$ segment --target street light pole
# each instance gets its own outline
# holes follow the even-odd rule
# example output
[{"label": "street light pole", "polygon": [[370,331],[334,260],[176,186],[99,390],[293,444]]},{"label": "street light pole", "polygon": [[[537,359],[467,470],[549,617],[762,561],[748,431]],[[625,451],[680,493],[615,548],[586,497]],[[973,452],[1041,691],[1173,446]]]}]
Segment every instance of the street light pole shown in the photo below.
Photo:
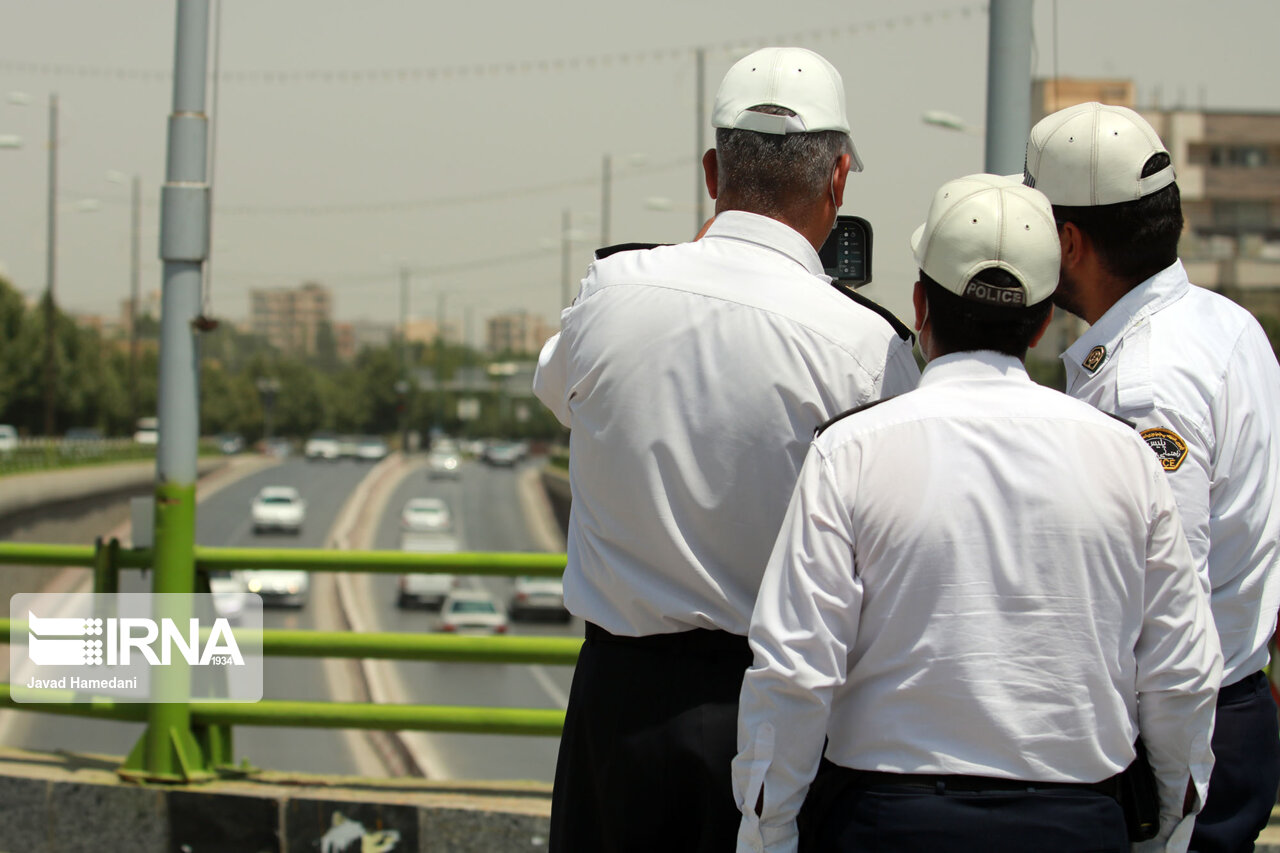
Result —
[{"label": "street light pole", "polygon": [[1003,175],[1019,173],[1024,168],[1027,135],[1030,129],[1031,99],[1031,39],[1033,19],[1033,0],[991,0],[989,7],[989,32],[985,172]]},{"label": "street light pole", "polygon": [[705,211],[706,193],[706,186],[701,164],[705,149],[705,66],[706,52],[704,48],[698,48],[696,52],[696,72],[695,76],[696,94],[696,121],[695,184],[696,220],[693,233],[698,233],[706,219]]},{"label": "street light pole", "polygon": [[602,247],[610,245],[611,216],[611,187],[612,171],[610,155],[605,154],[603,159],[602,174],[601,230],[600,243]]},{"label": "street light pole", "polygon": [[57,224],[56,207],[58,117],[58,95],[51,92],[49,99],[49,142],[48,146],[46,287],[44,311],[45,331],[44,375],[44,432],[47,437],[55,435],[57,390],[55,285],[56,277],[56,228]]},{"label": "street light pole", "polygon": [[440,290],[437,295],[437,308],[435,352],[435,372],[437,405],[436,426],[443,431],[446,414],[445,394],[443,368],[444,354],[444,334],[446,291]]},{"label": "street light pole", "polygon": [[255,383],[260,395],[263,408],[264,420],[264,447],[269,453],[271,450],[270,441],[273,436],[273,419],[275,402],[281,386],[279,380],[268,377],[260,377]]},{"label": "street light pole", "polygon": [[570,289],[569,272],[570,238],[570,211],[567,207],[562,210],[561,281],[561,295],[560,304],[561,308],[568,307],[570,300],[569,293]]},{"label": "street light pole", "polygon": [[141,185],[140,176],[134,175],[131,182],[130,251],[130,346],[129,366],[130,406],[132,419],[135,423],[139,417],[139,394],[137,376],[139,353],[138,313],[140,296],[140,229]]}]

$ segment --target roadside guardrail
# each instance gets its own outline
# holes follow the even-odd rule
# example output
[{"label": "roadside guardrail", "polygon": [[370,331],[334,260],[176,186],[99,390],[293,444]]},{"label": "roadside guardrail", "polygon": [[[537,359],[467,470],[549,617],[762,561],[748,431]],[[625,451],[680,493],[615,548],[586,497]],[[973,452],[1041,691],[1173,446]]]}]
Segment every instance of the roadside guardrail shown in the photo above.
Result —
[{"label": "roadside guardrail", "polygon": [[[195,782],[252,771],[246,761],[235,763],[232,726],[239,725],[434,731],[460,733],[559,736],[563,725],[563,711],[542,709],[276,700],[263,700],[255,703],[189,702],[190,730],[163,733],[179,755],[177,773],[145,747],[157,736],[147,731],[117,772],[124,777],[147,781]],[[361,658],[482,663],[574,665],[582,642],[578,638],[487,636],[263,629],[263,656]],[[207,572],[218,570],[284,568],[314,572],[466,574],[485,576],[561,576],[565,565],[565,554],[488,552],[428,553],[307,549],[263,549],[196,546],[194,554],[198,588],[190,592],[207,591]],[[151,569],[155,554],[149,549],[123,549],[117,540],[99,540],[92,546],[0,543],[0,564],[92,569],[94,593],[118,593],[120,569]],[[148,704],[119,703],[105,697],[74,703],[20,703],[12,700],[9,683],[0,684],[0,708],[153,724]],[[25,624],[0,618],[5,643],[13,630],[25,631]]]}]

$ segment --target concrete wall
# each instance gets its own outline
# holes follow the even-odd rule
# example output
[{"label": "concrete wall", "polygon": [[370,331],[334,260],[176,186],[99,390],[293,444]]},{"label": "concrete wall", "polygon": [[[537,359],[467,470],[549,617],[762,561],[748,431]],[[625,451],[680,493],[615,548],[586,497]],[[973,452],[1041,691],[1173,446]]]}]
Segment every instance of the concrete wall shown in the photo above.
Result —
[{"label": "concrete wall", "polygon": [[571,500],[569,479],[567,472],[557,468],[544,467],[541,473],[542,484],[552,508],[553,513],[562,533],[567,535],[569,515]]},{"label": "concrete wall", "polygon": [[263,772],[251,780],[225,780],[199,786],[144,786],[123,782],[113,773],[119,759],[97,756],[55,755],[0,748],[0,846],[25,853],[71,853],[126,850],[135,853],[395,853],[508,853],[545,850],[550,806],[548,786],[533,783],[481,784],[470,787],[414,780],[367,780]]}]

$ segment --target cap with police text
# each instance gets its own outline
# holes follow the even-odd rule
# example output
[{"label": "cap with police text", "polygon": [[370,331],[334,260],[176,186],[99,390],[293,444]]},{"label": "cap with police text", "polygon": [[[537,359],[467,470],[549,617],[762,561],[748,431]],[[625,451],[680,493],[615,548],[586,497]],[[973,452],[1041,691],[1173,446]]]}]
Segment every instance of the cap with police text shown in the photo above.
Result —
[{"label": "cap with police text", "polygon": [[[978,173],[943,184],[934,196],[926,222],[917,229],[911,239],[912,252],[919,268],[930,278],[949,291],[969,300],[1010,307],[1023,307],[1036,304],[1052,295],[1058,285],[1060,246],[1051,206],[1043,194],[1022,184],[1015,178]],[[1005,270],[1021,284],[1016,288],[999,287],[973,280],[978,273],[991,268]]]},{"label": "cap with police text", "polygon": [[[834,130],[849,135],[853,171],[862,171],[863,165],[854,147],[846,114],[844,86],[839,72],[822,56],[806,49],[794,47],[766,47],[751,53],[733,65],[723,79],[716,96],[712,118],[712,127],[745,130],[778,135]],[[769,105],[789,109],[795,116],[770,115],[750,109],[761,105]]]},{"label": "cap with police text", "polygon": [[1137,200],[1172,184],[1176,178],[1172,164],[1145,178],[1140,176],[1146,163],[1154,154],[1169,153],[1150,124],[1132,109],[1092,102],[1063,109],[1042,119],[1031,129],[1026,152],[1024,183],[1043,192],[1055,206],[1103,206]]}]

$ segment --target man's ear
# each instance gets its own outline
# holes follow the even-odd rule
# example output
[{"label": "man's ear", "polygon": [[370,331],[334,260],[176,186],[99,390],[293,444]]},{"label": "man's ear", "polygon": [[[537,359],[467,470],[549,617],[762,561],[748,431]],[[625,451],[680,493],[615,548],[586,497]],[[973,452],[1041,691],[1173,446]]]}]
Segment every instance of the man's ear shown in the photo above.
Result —
[{"label": "man's ear", "polygon": [[1077,269],[1083,261],[1086,253],[1092,248],[1086,236],[1074,222],[1064,222],[1059,229],[1062,268],[1070,270]]},{"label": "man's ear", "polygon": [[914,329],[918,334],[922,329],[927,316],[927,309],[925,292],[924,287],[922,282],[918,280],[914,285],[913,294],[913,305],[915,313],[915,318]]},{"label": "man's ear", "polygon": [[702,163],[704,171],[706,185],[710,198],[714,200],[718,198],[718,162],[716,154],[716,150],[713,148],[707,150],[702,157]]},{"label": "man's ear", "polygon": [[847,177],[851,168],[852,160],[851,155],[846,153],[840,156],[836,163],[832,183],[835,203],[838,208],[843,205],[843,196]]}]

